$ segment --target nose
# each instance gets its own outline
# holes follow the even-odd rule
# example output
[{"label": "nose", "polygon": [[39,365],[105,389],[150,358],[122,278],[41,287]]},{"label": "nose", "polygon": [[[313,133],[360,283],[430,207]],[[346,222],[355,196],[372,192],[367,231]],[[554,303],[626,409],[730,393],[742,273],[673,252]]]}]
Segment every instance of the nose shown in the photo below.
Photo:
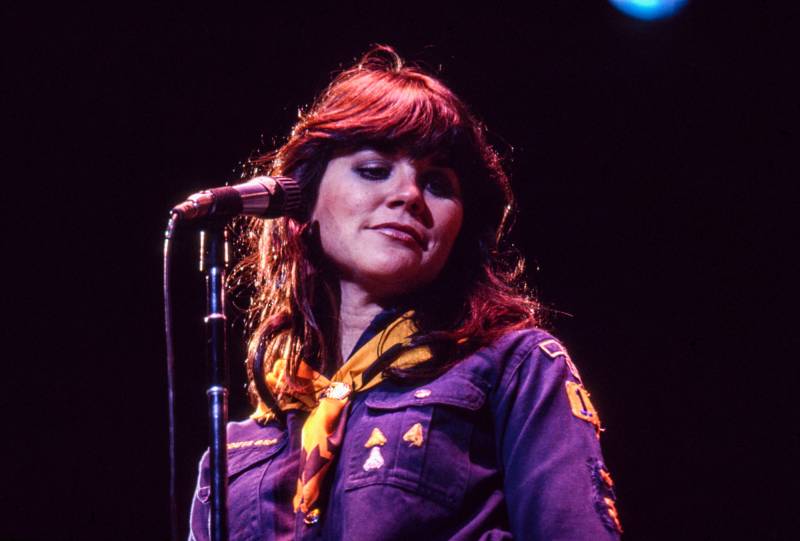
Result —
[{"label": "nose", "polygon": [[403,207],[411,214],[417,217],[423,216],[426,211],[426,205],[423,190],[418,178],[418,173],[415,167],[410,164],[405,164],[397,168],[397,172],[388,203],[391,208]]}]

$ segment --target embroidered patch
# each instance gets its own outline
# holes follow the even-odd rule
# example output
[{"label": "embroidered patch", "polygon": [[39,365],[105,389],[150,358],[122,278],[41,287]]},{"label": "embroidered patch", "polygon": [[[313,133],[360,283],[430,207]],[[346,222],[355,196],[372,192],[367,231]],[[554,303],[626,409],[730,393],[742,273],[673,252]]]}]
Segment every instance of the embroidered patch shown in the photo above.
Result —
[{"label": "embroidered patch", "polygon": [[605,467],[601,467],[599,471],[600,477],[606,486],[610,489],[614,488],[614,483],[610,473]]},{"label": "embroidered patch", "polygon": [[423,443],[423,432],[422,427],[420,423],[415,423],[403,436],[403,440],[409,442],[413,446],[421,447]]},{"label": "embroidered patch", "polygon": [[564,361],[573,377],[578,381],[582,381],[576,366],[574,364],[565,347],[557,341],[553,339],[543,341],[539,344],[539,348],[552,359],[559,357],[563,357]]},{"label": "embroidered patch", "polygon": [[271,439],[263,439],[243,441],[231,442],[227,443],[227,449],[231,450],[232,449],[255,446],[270,446],[275,444],[279,440],[276,438]]},{"label": "embroidered patch", "polygon": [[382,456],[379,445],[371,448],[369,456],[362,466],[365,471],[373,471],[379,469],[383,466],[385,462]]},{"label": "embroidered patch", "polygon": [[618,512],[616,508],[615,501],[611,498],[607,497],[603,499],[607,507],[607,512],[612,521],[616,530],[620,533],[623,531],[621,525],[619,518]]},{"label": "embroidered patch", "polygon": [[622,533],[623,530],[616,505],[616,497],[614,489],[614,483],[608,470],[600,459],[590,459],[588,463],[591,472],[594,497],[594,505],[602,521],[607,528]]},{"label": "embroidered patch", "polygon": [[385,436],[378,427],[374,427],[367,441],[364,445],[367,448],[371,448],[377,446],[381,446],[388,442]]},{"label": "embroidered patch", "polygon": [[576,380],[581,381],[581,377],[576,366],[574,364],[568,354],[565,358],[565,362],[569,370],[572,375]]},{"label": "embroidered patch", "polygon": [[573,415],[594,425],[596,430],[597,436],[599,438],[601,428],[600,419],[589,398],[589,394],[581,384],[570,381],[566,381],[566,390]]},{"label": "embroidered patch", "polygon": [[551,358],[555,358],[559,356],[567,356],[567,352],[563,345],[557,341],[553,339],[548,339],[538,344],[539,348]]}]

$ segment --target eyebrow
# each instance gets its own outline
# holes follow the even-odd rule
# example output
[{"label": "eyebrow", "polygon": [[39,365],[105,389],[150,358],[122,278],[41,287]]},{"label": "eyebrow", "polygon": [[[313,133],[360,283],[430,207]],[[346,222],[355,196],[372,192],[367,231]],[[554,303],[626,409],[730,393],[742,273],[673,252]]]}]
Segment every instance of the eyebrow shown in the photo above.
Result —
[{"label": "eyebrow", "polygon": [[[432,158],[427,163],[428,168],[436,170],[452,175],[455,179],[460,181],[459,175],[455,168],[448,162],[440,159],[439,160]],[[418,164],[420,160],[415,160]]]},{"label": "eyebrow", "polygon": [[449,170],[455,173],[455,168],[449,163],[445,161],[438,162],[432,161],[427,164],[431,167],[439,169],[444,169]]},{"label": "eyebrow", "polygon": [[452,173],[458,178],[459,176],[455,168],[448,158],[446,154],[441,151],[417,157],[406,149],[388,146],[382,149],[380,145],[372,144],[367,144],[350,150],[350,152],[345,151],[340,155],[353,154],[359,154],[363,152],[372,152],[386,158],[394,160],[403,155],[408,156],[412,162],[417,163],[427,161],[429,166],[439,169],[447,170]]},{"label": "eyebrow", "polygon": [[454,170],[453,164],[445,152],[439,151],[421,157],[416,161],[428,160],[430,165],[437,167],[452,169]]}]

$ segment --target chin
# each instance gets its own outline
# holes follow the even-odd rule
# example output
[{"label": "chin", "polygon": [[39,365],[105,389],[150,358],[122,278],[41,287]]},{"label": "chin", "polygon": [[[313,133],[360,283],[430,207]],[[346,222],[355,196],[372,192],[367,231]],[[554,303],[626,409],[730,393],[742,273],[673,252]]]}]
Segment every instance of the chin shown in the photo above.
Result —
[{"label": "chin", "polygon": [[410,293],[425,285],[428,281],[421,269],[417,266],[410,266],[408,267],[393,265],[373,268],[362,274],[363,278],[363,283],[370,284],[369,289],[377,293],[382,297],[394,297]]}]

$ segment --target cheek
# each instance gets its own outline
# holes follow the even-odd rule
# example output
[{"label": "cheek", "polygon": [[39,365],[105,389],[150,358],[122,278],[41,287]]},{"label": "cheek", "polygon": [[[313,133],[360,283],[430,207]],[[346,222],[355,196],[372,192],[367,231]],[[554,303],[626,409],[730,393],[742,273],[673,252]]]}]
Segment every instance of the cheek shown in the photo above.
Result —
[{"label": "cheek", "polygon": [[341,230],[343,218],[350,214],[350,209],[347,208],[347,200],[336,178],[331,179],[327,178],[323,178],[319,190],[313,211],[311,215],[311,220],[318,222],[324,239],[326,232],[335,232]]},{"label": "cheek", "polygon": [[445,245],[448,251],[454,243],[461,229],[463,221],[463,208],[460,202],[448,201],[446,206],[439,210],[440,217],[441,231],[440,235],[443,245]]},{"label": "cheek", "polygon": [[[357,234],[368,214],[367,202],[363,201],[358,195],[345,191],[339,193],[328,193],[324,199],[320,199],[311,217],[312,221],[317,221],[320,227],[320,231],[329,235],[352,235]],[[328,238],[327,241],[334,242],[334,238]]]},{"label": "cheek", "polygon": [[338,212],[336,208],[332,208],[330,204],[318,208],[312,218],[318,223],[321,247],[326,258],[340,264],[348,259],[348,240],[351,234],[350,229],[350,224],[345,217],[347,215],[342,212]]},{"label": "cheek", "polygon": [[319,224],[321,246],[325,257],[341,269],[348,269],[354,267],[359,259],[360,234],[366,217],[369,213],[370,201],[356,190],[349,189],[340,182],[321,185],[321,187],[311,219]]}]

